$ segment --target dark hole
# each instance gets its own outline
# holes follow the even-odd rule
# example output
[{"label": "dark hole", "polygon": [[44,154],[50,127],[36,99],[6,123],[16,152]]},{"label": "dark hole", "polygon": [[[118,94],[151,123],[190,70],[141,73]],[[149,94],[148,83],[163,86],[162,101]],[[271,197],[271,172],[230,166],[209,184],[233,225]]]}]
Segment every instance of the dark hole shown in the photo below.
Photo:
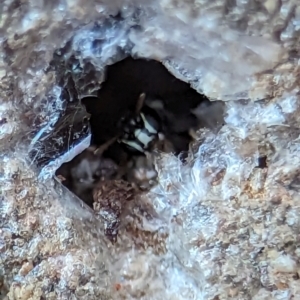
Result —
[{"label": "dark hole", "polygon": [[1,120],[0,118],[0,126],[6,124],[7,123],[7,119],[6,118],[2,118]]},{"label": "dark hole", "polygon": [[[151,171],[155,170],[153,163],[145,154],[146,150],[150,152],[157,150],[174,153],[184,160],[190,144],[193,139],[193,133],[206,123],[194,112],[202,104],[206,110],[212,105],[208,99],[191,88],[189,84],[176,78],[159,62],[153,60],[135,59],[129,57],[107,67],[104,81],[96,94],[84,97],[81,101],[86,110],[90,114],[89,121],[91,132],[91,147],[77,156],[70,162],[63,164],[56,172],[56,176],[60,177],[64,185],[83,200],[86,204],[92,207],[94,202],[93,193],[100,179],[111,180],[116,179],[133,184],[133,190],[141,192],[150,188],[155,183],[156,177],[137,177],[136,170]],[[76,100],[77,96],[74,83],[69,77],[67,83],[68,89],[67,98]],[[106,143],[115,137],[119,137],[107,147],[100,158],[94,156],[94,150]],[[119,221],[114,219],[115,223],[109,224],[107,233],[113,241]],[[119,188],[124,193],[128,193],[129,186]],[[83,117],[79,126],[88,123],[87,119]],[[109,207],[107,198],[103,206]],[[119,197],[113,194],[110,199]],[[131,199],[130,195],[122,198]],[[160,146],[159,137],[163,142]],[[108,189],[110,193],[115,191]],[[142,103],[139,110],[139,103]]]},{"label": "dark hole", "polygon": [[267,156],[260,156],[258,159],[258,164],[257,168],[261,168],[262,169],[267,168]]},{"label": "dark hole", "polygon": [[265,248],[266,247],[261,247],[261,249],[257,252],[258,254],[262,254]]},{"label": "dark hole", "polygon": [[[202,103],[211,104],[205,96],[198,93],[187,83],[180,80],[175,77],[160,63],[154,60],[134,59],[130,57],[117,63],[107,67],[106,74],[106,78],[96,96],[92,96],[83,98],[82,102],[86,108],[87,112],[91,114],[90,119],[90,125],[92,137],[91,145],[99,147],[113,137],[125,131],[124,136],[133,137],[133,132],[134,128],[142,127],[142,121],[140,117],[136,125],[127,126],[131,116],[135,109],[138,98],[144,92],[146,96],[146,105],[143,106],[141,111],[151,122],[157,126],[171,143],[175,154],[183,153],[188,150],[189,144],[192,140],[189,129],[197,129],[198,118],[190,112]],[[129,160],[133,157],[144,156],[144,153],[122,143],[115,142],[104,152],[103,157],[111,159],[118,165],[125,159]],[[71,168],[82,161],[83,155],[74,158],[72,162],[65,164],[55,173],[61,175],[65,178],[64,184],[73,191],[74,189],[74,181],[70,172]],[[92,200],[90,189],[88,189],[83,200],[91,206]],[[155,109],[152,105],[155,101],[159,101],[163,105],[163,109]],[[90,177],[95,180],[95,173]],[[126,126],[130,129],[126,134]],[[125,174],[122,179],[128,179]],[[179,157],[185,157],[184,154]]]}]

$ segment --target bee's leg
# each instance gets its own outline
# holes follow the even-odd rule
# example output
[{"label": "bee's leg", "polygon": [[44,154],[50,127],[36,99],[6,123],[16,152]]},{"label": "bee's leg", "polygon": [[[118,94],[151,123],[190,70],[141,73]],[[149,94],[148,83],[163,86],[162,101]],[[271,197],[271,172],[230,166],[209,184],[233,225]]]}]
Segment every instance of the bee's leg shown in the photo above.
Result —
[{"label": "bee's leg", "polygon": [[196,131],[192,128],[190,128],[188,132],[190,137],[194,140],[197,140],[197,136]]},{"label": "bee's leg", "polygon": [[105,143],[99,147],[95,150],[94,149],[94,154],[100,157],[100,155],[101,157],[104,151],[108,149],[110,145],[112,145],[116,140],[117,142],[118,136],[116,136],[109,140]]}]

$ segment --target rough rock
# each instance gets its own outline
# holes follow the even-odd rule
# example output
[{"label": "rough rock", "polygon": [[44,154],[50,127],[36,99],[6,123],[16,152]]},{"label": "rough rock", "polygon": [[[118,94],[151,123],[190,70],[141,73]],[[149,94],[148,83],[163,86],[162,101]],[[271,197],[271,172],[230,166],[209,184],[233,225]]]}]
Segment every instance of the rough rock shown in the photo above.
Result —
[{"label": "rough rock", "polygon": [[[300,245],[299,236],[299,121],[299,36],[300,10],[295,0],[235,1],[218,0],[170,1],[71,1],[3,0],[0,9],[0,154],[2,163],[0,167],[0,296],[4,299],[253,299],[300,299],[299,270]],[[58,71],[50,68],[54,52],[69,46],[69,53],[74,54],[81,73],[92,72],[97,80],[90,85],[79,81],[81,77],[72,77],[82,95],[100,86],[104,66],[120,59],[124,53],[161,60],[175,75],[191,83],[193,87],[213,100],[227,100],[225,124],[218,132],[204,129],[198,132],[199,140],[193,146],[189,164],[184,165],[173,155],[164,155],[157,162],[160,184],[141,199],[131,202],[119,232],[120,240],[112,246],[103,235],[104,224],[66,190],[51,178],[51,168],[42,174],[29,154],[34,149],[51,154],[51,145],[45,148],[43,141],[51,132],[66,109]],[[259,157],[266,156],[266,168],[258,168]],[[109,15],[116,16],[113,20],[105,23]]]}]

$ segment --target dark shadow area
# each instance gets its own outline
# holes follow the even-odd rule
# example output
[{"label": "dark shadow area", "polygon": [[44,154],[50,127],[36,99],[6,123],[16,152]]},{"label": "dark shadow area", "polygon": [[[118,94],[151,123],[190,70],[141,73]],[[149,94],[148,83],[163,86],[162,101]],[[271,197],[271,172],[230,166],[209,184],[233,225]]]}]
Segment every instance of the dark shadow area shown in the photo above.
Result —
[{"label": "dark shadow area", "polygon": [[258,159],[258,164],[257,168],[258,168],[262,169],[267,168],[267,156],[260,156]]}]

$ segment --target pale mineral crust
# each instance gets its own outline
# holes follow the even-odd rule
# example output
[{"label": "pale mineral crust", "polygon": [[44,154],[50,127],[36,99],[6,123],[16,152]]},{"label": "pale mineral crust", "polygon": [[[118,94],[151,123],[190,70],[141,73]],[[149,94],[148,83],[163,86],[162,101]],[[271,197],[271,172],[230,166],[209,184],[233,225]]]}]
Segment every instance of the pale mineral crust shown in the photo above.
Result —
[{"label": "pale mineral crust", "polygon": [[[211,0],[185,1],[75,1],[3,0],[0,5],[0,289],[0,298],[8,300],[27,299],[202,299],[210,300],[233,299],[300,299],[299,182],[300,133],[299,82],[299,6],[297,1],[256,0],[240,1]],[[177,76],[189,82],[197,89],[213,100],[226,100],[224,127],[217,131],[204,129],[198,132],[199,140],[193,145],[189,163],[185,166],[173,155],[164,155],[156,162],[159,176],[159,185],[147,194],[129,203],[122,215],[117,242],[113,246],[104,235],[104,223],[51,177],[42,176],[29,152],[33,149],[46,152],[55,149],[45,149],[41,138],[51,134],[55,123],[66,112],[57,71],[48,69],[55,50],[63,48],[73,36],[69,53],[75,53],[78,64],[87,74],[92,69],[94,76],[92,85],[77,78],[79,91],[84,94],[99,86],[104,66],[121,58],[120,48],[125,49],[133,55],[160,59]],[[123,17],[122,24],[117,19],[102,31],[93,31],[95,21],[102,25],[109,15],[115,16],[120,10]],[[266,157],[266,168],[259,165],[259,157]],[[99,43],[94,51],[95,38]]]}]

